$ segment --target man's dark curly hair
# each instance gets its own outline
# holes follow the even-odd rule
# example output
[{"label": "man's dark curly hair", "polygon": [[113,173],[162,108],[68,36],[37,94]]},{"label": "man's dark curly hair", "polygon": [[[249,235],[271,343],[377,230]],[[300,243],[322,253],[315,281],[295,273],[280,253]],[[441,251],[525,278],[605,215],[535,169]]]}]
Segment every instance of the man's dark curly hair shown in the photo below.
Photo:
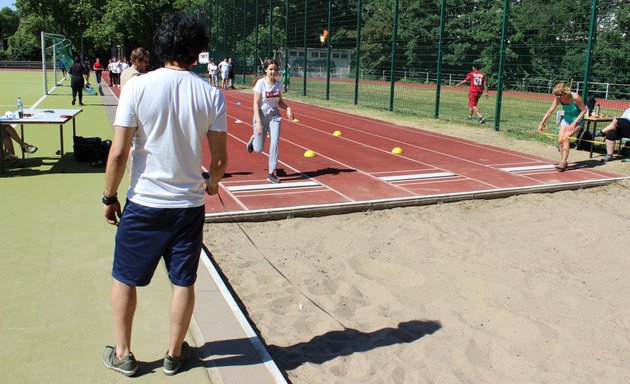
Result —
[{"label": "man's dark curly hair", "polygon": [[181,15],[169,15],[161,24],[158,28],[153,38],[154,45],[156,53],[162,62],[169,61],[174,61],[184,65],[192,65],[198,58],[199,53],[207,49],[209,40],[204,26],[195,16]]}]

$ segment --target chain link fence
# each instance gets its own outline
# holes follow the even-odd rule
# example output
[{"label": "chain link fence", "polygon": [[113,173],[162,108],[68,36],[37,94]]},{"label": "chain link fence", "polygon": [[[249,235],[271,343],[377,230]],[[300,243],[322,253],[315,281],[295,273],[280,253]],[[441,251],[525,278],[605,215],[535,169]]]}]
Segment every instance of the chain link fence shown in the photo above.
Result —
[{"label": "chain link fence", "polygon": [[289,93],[421,116],[466,121],[468,106],[467,87],[455,87],[476,63],[487,76],[490,95],[479,100],[479,109],[494,128],[529,134],[534,131],[552,101],[551,90],[557,82],[564,81],[584,97],[592,95],[598,99],[605,114],[617,115],[630,105],[630,2],[622,0],[597,0],[577,2],[570,0],[543,1],[539,0],[283,0],[205,0],[198,12],[207,21],[211,35],[210,54],[217,62],[226,57],[233,57],[238,80],[248,86],[261,71],[261,61],[273,57],[278,61],[281,71],[290,66]]}]

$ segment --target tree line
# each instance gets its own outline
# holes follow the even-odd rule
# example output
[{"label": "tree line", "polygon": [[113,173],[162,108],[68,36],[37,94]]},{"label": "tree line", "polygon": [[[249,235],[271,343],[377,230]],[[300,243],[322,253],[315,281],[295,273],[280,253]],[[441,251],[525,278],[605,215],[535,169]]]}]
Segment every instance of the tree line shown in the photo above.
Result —
[{"label": "tree line", "polygon": [[[491,79],[497,78],[504,0],[298,0],[276,1],[266,0],[48,0],[16,0],[17,12],[6,8],[0,11],[0,33],[6,49],[0,53],[8,60],[36,60],[40,58],[39,33],[43,31],[64,35],[72,41],[77,52],[82,44],[87,55],[110,54],[116,45],[122,45],[127,53],[138,45],[151,49],[153,32],[164,16],[172,12],[186,12],[196,14],[207,22],[211,38],[209,51],[236,57],[240,66],[255,66],[260,57],[271,56],[274,50],[285,45],[292,47],[322,47],[319,37],[323,28],[330,29],[330,44],[335,48],[346,49],[360,58],[351,65],[376,72],[389,71],[393,63],[396,70],[410,73],[434,70],[437,62],[442,4],[445,3],[443,26],[442,66],[445,71],[466,72],[473,62],[480,64]],[[568,0],[507,0],[509,5],[504,56],[506,77],[510,79],[582,79],[588,43],[592,1]],[[630,2],[626,0],[599,0],[593,55],[592,81],[630,84]],[[394,4],[398,6],[396,43],[392,51]],[[360,10],[360,48],[357,52],[357,16]]]}]

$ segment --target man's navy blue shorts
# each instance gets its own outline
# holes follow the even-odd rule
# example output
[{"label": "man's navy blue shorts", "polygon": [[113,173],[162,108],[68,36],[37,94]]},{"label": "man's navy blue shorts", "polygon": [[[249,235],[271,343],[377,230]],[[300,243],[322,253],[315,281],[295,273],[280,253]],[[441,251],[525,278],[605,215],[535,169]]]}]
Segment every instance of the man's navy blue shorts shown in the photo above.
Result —
[{"label": "man's navy blue shorts", "polygon": [[196,281],[198,264],[201,251],[205,210],[203,206],[190,208],[154,208],[146,207],[128,200],[123,211],[117,231],[112,275],[116,280],[131,286],[145,286],[149,284],[160,259],[164,258],[170,280],[174,285],[185,287],[193,285]]}]

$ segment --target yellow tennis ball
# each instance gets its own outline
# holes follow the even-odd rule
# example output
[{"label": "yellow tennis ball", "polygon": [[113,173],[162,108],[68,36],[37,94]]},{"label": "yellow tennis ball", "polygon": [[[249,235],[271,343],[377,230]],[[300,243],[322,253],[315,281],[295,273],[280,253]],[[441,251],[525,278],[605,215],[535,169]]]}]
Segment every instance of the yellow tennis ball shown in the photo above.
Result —
[{"label": "yellow tennis ball", "polygon": [[341,137],[342,136],[342,132],[337,130],[338,131],[334,131],[333,134],[333,135],[337,137]]},{"label": "yellow tennis ball", "polygon": [[308,158],[312,158],[316,156],[315,152],[312,151],[312,150],[308,150],[304,152],[304,157]]},{"label": "yellow tennis ball", "polygon": [[391,153],[396,154],[402,154],[403,152],[401,148],[397,147],[396,147],[392,149]]}]

